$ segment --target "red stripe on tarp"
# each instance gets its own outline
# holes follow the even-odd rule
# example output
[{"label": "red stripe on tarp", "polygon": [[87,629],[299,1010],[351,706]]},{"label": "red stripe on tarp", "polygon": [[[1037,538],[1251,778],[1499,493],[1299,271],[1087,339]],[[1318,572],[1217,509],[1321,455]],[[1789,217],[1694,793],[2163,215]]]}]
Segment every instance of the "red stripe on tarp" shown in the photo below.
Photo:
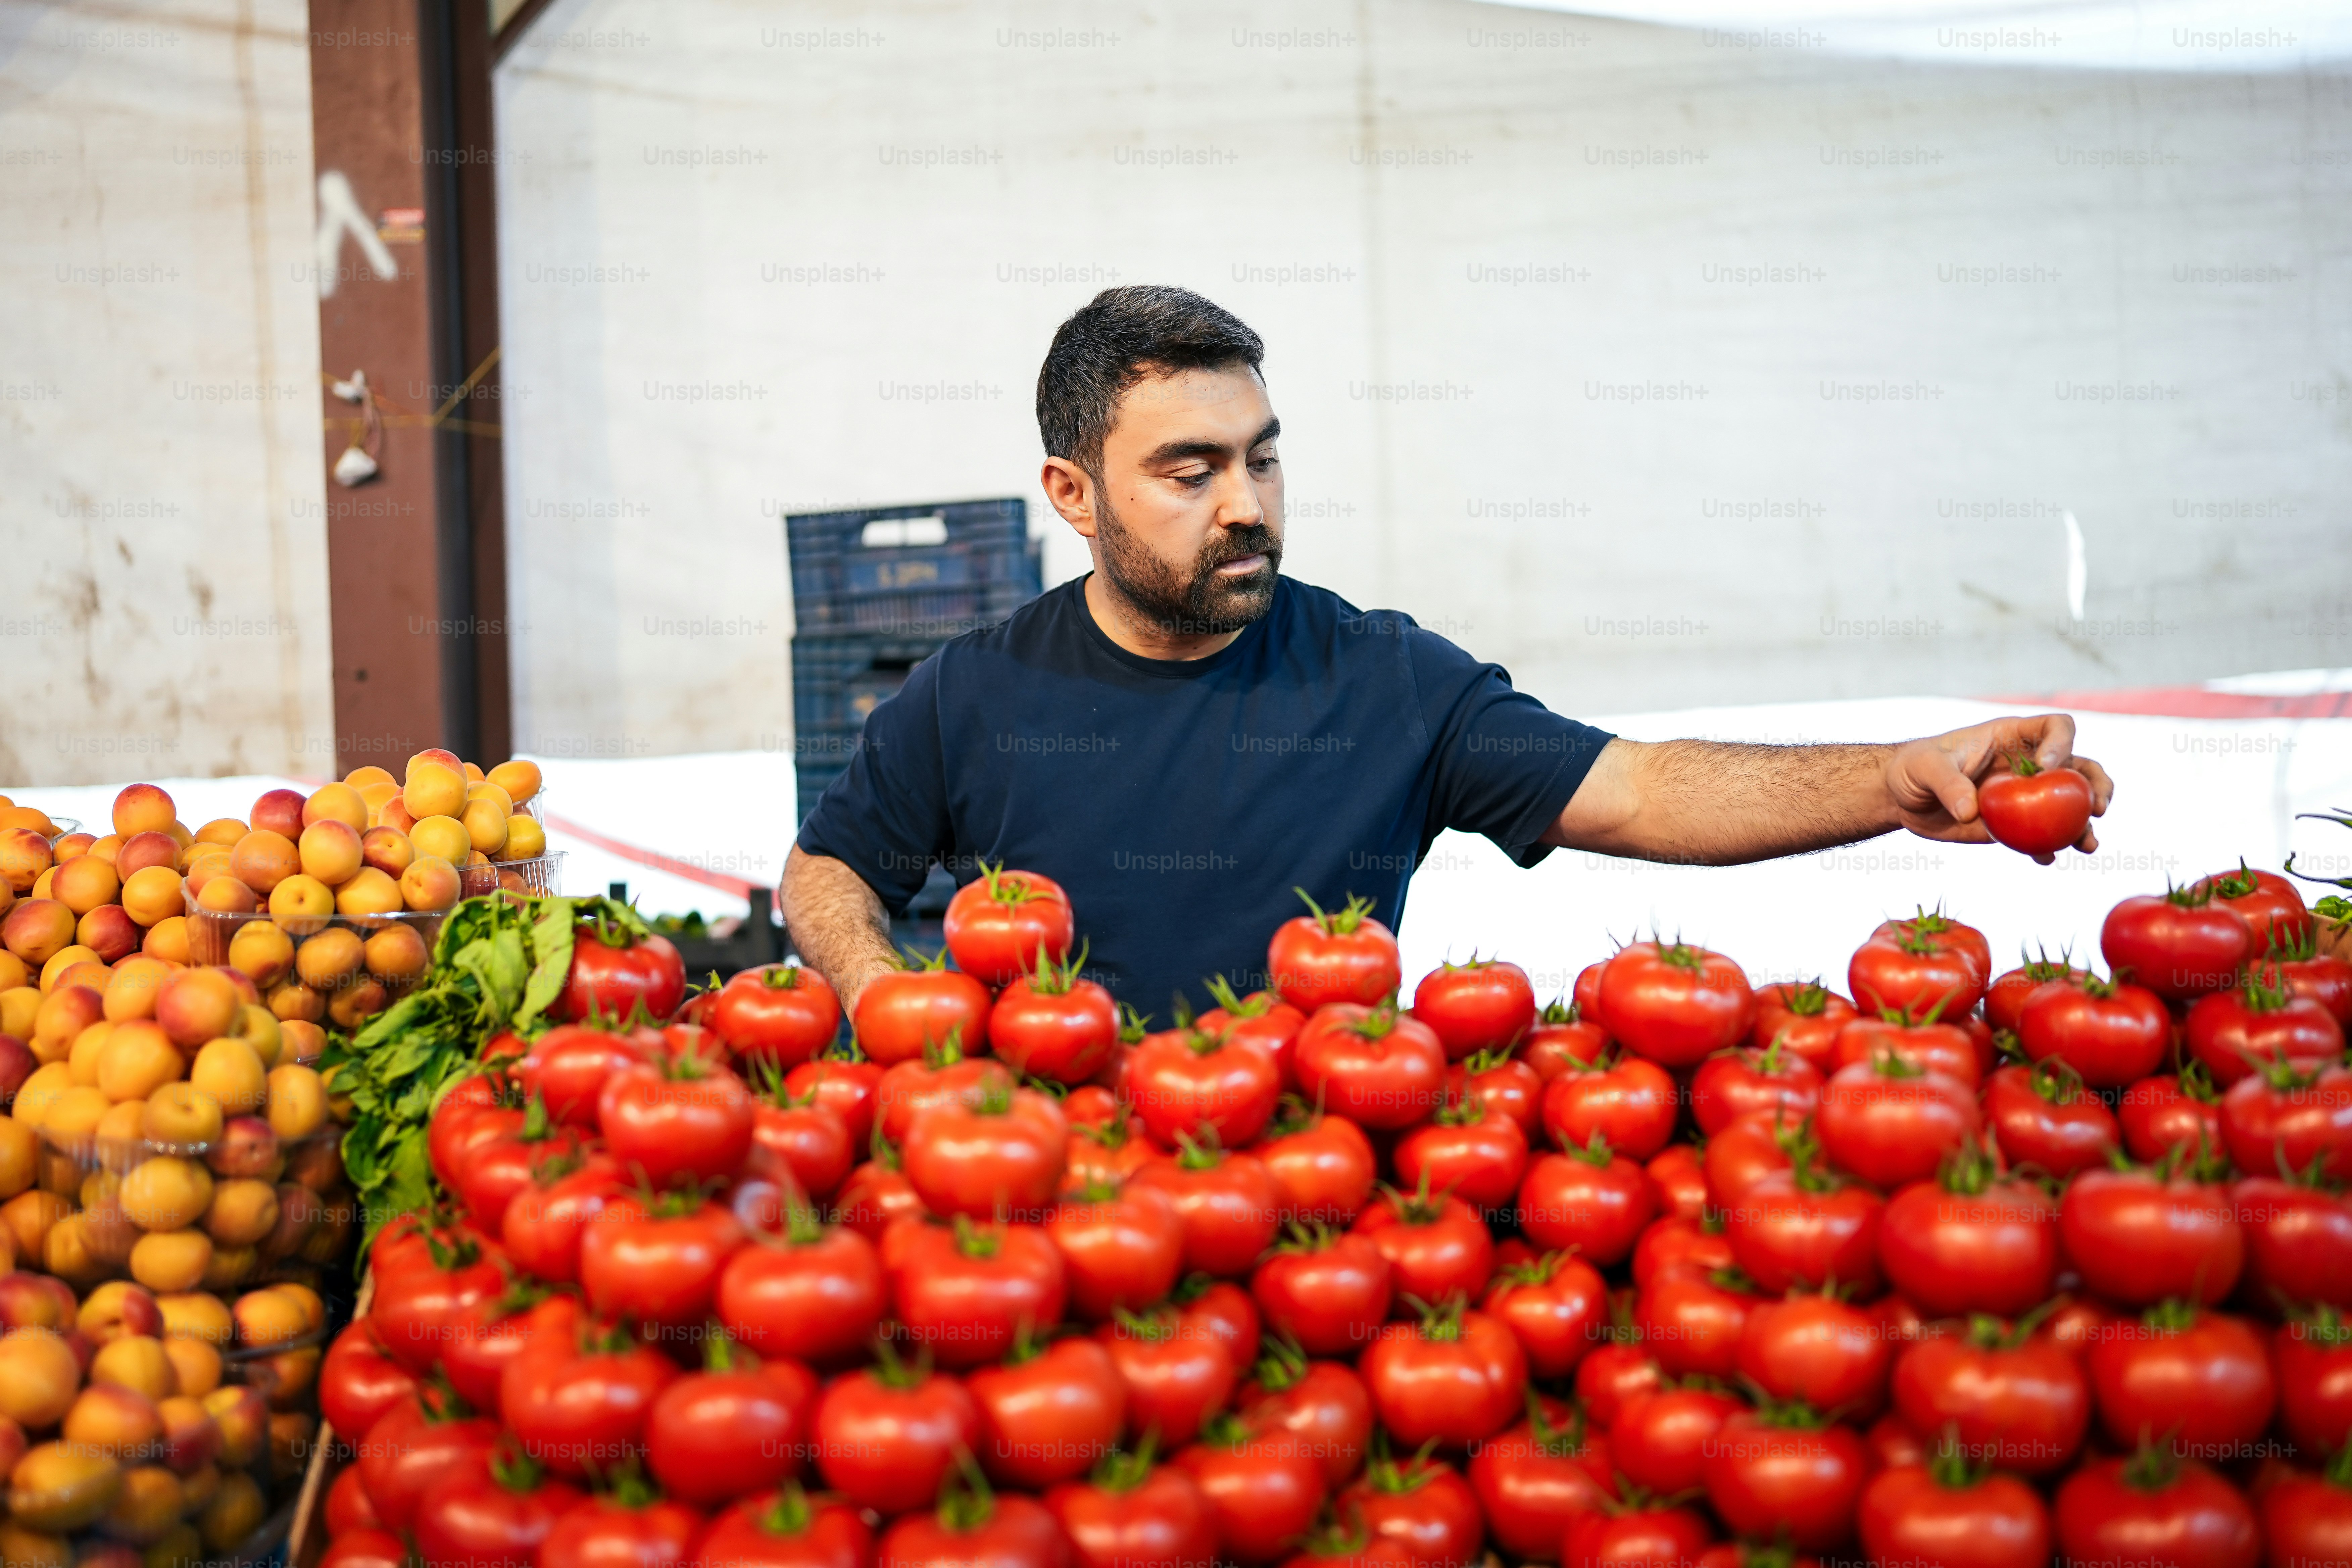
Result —
[{"label": "red stripe on tarp", "polygon": [[583,840],[598,848],[629,861],[747,899],[757,884],[614,839],[562,818],[548,816],[542,819],[549,828]]},{"label": "red stripe on tarp", "polygon": [[2192,687],[2059,692],[1981,699],[1991,703],[2055,710],[2080,710],[2107,713],[2210,720],[2352,718],[2352,690],[2293,696],[2263,696],[2219,692]]}]

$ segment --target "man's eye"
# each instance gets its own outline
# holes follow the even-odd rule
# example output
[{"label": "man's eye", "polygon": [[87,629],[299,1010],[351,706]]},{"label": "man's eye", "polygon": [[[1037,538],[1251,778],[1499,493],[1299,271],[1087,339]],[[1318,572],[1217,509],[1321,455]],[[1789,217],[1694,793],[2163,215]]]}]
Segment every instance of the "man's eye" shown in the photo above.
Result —
[{"label": "man's eye", "polygon": [[1173,476],[1179,482],[1193,488],[1197,488],[1206,483],[1212,476],[1207,470],[1196,473],[1180,474]]},{"label": "man's eye", "polygon": [[1272,454],[1251,459],[1250,467],[1254,472],[1264,472],[1278,466],[1278,458]]}]

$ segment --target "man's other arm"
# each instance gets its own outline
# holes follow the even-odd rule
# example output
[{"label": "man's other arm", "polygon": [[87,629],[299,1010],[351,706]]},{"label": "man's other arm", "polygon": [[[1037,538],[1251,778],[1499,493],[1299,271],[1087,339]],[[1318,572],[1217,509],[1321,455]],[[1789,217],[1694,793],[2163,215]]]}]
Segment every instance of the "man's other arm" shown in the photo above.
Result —
[{"label": "man's other arm", "polygon": [[832,857],[807,853],[795,843],[789,851],[780,887],[780,906],[789,936],[803,960],[833,984],[845,1013],[853,1012],[858,995],[873,977],[898,966],[890,940],[887,910],[877,892],[844,862]]}]

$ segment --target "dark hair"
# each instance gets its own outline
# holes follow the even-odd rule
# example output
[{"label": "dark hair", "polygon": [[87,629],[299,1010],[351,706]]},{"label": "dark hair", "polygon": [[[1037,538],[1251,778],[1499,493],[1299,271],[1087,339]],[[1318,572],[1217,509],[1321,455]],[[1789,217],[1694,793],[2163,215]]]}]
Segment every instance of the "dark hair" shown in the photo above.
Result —
[{"label": "dark hair", "polygon": [[1259,372],[1265,346],[1259,336],[1229,310],[1190,290],[1170,285],[1129,285],[1103,290],[1059,326],[1041,368],[1036,389],[1036,416],[1046,455],[1066,458],[1099,478],[1103,447],[1123,393],[1147,377],[1196,369],[1221,369],[1242,363]]}]

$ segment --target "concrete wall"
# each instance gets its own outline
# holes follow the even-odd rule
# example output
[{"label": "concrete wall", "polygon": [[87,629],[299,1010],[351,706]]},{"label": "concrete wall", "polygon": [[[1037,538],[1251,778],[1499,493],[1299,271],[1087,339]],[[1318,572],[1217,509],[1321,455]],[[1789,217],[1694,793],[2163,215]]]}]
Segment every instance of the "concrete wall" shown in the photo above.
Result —
[{"label": "concrete wall", "polygon": [[316,774],[332,767],[314,280],[307,17],[302,0],[163,0],[129,6],[10,2],[0,5],[0,785],[283,771]]}]

